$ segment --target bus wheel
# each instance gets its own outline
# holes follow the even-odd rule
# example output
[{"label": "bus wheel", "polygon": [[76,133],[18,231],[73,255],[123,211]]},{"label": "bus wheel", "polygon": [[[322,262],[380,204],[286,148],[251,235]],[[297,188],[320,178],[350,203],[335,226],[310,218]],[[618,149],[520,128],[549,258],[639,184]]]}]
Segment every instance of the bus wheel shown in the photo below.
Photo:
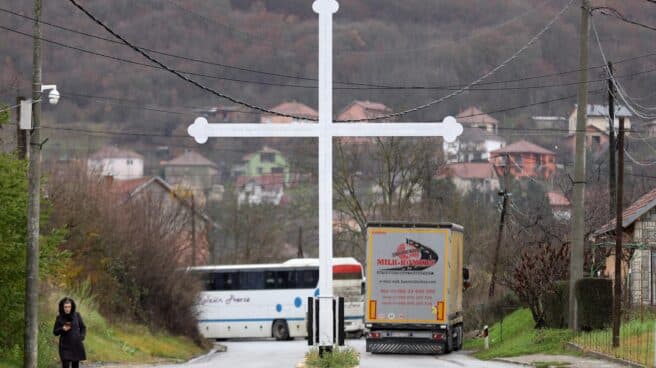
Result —
[{"label": "bus wheel", "polygon": [[290,336],[288,326],[286,321],[284,320],[275,320],[272,327],[272,333],[274,338],[279,341],[284,340],[289,340]]}]

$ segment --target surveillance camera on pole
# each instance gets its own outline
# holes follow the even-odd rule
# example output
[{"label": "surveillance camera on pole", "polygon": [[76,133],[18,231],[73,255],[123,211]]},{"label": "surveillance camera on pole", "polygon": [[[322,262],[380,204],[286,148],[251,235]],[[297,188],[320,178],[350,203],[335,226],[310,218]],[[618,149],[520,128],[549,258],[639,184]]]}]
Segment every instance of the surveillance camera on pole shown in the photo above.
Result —
[{"label": "surveillance camera on pole", "polygon": [[57,89],[57,85],[51,84],[53,85],[42,85],[41,90],[41,92],[48,91],[46,90],[51,90],[49,94],[48,95],[48,100],[51,105],[56,105],[58,102],[60,98],[60,94]]},{"label": "surveillance camera on pole", "polygon": [[[27,100],[22,100],[20,103],[20,115],[19,126],[21,130],[32,130],[32,108],[33,102],[32,98]],[[55,83],[50,85],[42,85],[41,88],[42,95],[46,91],[51,90],[48,94],[48,102],[52,105],[57,104],[60,98],[60,94]]]}]

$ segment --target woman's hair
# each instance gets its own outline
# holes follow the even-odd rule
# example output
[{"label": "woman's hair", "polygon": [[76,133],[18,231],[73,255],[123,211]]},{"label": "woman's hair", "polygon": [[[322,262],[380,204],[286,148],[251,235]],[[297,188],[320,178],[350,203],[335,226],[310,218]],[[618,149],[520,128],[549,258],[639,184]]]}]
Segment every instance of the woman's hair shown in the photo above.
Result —
[{"label": "woman's hair", "polygon": [[71,309],[70,313],[71,315],[75,313],[76,309],[76,305],[73,299],[69,297],[65,297],[59,301],[59,314],[63,316],[63,315],[67,314],[64,311],[64,306],[65,304],[69,304],[71,305]]}]

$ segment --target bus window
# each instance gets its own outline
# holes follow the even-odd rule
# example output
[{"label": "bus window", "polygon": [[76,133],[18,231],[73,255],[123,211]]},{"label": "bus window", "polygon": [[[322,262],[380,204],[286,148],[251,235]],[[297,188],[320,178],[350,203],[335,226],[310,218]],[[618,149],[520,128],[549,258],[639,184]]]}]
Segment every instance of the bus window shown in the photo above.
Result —
[{"label": "bus window", "polygon": [[232,272],[224,272],[214,273],[214,286],[213,290],[239,290],[239,272],[234,271]]},{"label": "bus window", "polygon": [[299,271],[299,288],[313,288],[317,287],[318,281],[318,270],[314,269],[315,270],[305,270]]},{"label": "bus window", "polygon": [[276,286],[277,276],[275,271],[265,271],[264,273],[264,277],[265,289],[276,289]]},{"label": "bus window", "polygon": [[240,274],[240,290],[257,290],[264,289],[264,275],[262,271],[241,271]]},{"label": "bus window", "polygon": [[211,273],[203,273],[201,276],[202,281],[203,285],[203,290],[208,291],[210,291],[215,290],[214,281],[214,275]]}]

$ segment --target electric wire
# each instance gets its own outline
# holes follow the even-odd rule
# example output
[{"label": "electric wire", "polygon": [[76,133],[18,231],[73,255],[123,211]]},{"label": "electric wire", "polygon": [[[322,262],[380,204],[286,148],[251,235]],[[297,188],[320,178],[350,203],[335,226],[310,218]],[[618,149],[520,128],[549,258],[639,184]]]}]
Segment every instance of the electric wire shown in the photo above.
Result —
[{"label": "electric wire", "polygon": [[88,17],[103,28],[113,36],[118,39],[150,61],[158,65],[179,78],[205,91],[232,102],[250,109],[257,110],[268,114],[302,120],[309,120],[314,121],[318,119],[297,116],[295,115],[282,113],[253,104],[234,97],[207,86],[195,80],[190,78],[175,70],[170,68],[165,64],[151,56],[139,48],[135,46],[102,22],[81,5],[75,0],[68,0]]},{"label": "electric wire", "polygon": [[[298,79],[317,82],[317,78],[298,76],[259,70],[183,56],[139,46],[142,50],[175,58],[247,72],[271,76]],[[334,87],[334,89],[353,90],[455,90],[464,86],[462,85],[424,86],[402,86],[368,83],[341,81],[335,81],[336,84],[350,85],[355,87]],[[286,84],[239,79],[178,70],[185,74],[203,77],[226,80],[234,82],[259,84],[286,87],[305,88],[317,88],[313,85]],[[114,57],[91,50],[84,49],[56,41],[40,38],[42,41],[54,44],[58,46],[103,57],[108,57],[115,60],[147,67],[154,67],[153,65],[141,63],[126,59]],[[41,21],[41,23],[66,31],[116,44],[125,45],[122,42],[55,24],[50,22]],[[485,85],[516,82],[520,81],[564,75],[580,71],[580,69],[515,79],[495,81],[481,83],[477,85]],[[537,88],[545,88],[579,84],[580,82],[572,83],[518,87],[491,88],[487,89],[479,88],[470,88],[471,91],[503,90]],[[0,8],[0,12],[3,12],[30,20],[34,20],[34,18],[6,9]],[[656,55],[656,53],[650,53],[639,56],[617,61],[616,64],[637,59]],[[2,29],[32,38],[30,34],[3,26]],[[603,64],[586,68],[588,70],[603,68]],[[164,69],[159,67],[155,68]]]},{"label": "electric wire", "polygon": [[[639,111],[631,104],[623,93],[623,87],[610,72],[608,69],[605,69],[614,86],[615,86],[615,91],[610,91],[615,95],[619,96],[629,110],[638,116],[644,119],[655,119],[656,115],[651,116],[643,112]],[[594,20],[591,17],[590,21],[595,39],[601,55],[605,64],[607,65],[608,61],[604,50],[600,40]]]},{"label": "electric wire", "polygon": [[570,6],[575,0],[570,0],[547,24],[547,25],[534,36],[529,41],[506,60],[485,74],[464,87],[438,99],[400,112],[383,115],[379,117],[362,119],[355,119],[343,120],[346,122],[363,122],[375,120],[380,120],[394,118],[418,111],[422,110],[437,104],[463,93],[492,75],[517,58],[546,32],[551,28],[551,27]]}]

